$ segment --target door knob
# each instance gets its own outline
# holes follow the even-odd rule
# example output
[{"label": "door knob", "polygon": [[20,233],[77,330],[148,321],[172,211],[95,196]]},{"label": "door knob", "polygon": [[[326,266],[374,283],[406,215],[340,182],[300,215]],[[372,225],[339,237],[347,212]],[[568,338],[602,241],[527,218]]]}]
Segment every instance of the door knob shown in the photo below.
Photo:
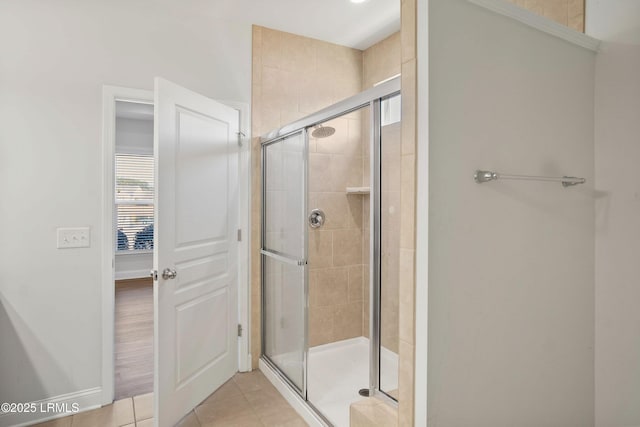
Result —
[{"label": "door knob", "polygon": [[165,268],[162,273],[162,275],[163,279],[167,280],[171,279],[175,279],[177,275],[177,273],[175,269]]}]

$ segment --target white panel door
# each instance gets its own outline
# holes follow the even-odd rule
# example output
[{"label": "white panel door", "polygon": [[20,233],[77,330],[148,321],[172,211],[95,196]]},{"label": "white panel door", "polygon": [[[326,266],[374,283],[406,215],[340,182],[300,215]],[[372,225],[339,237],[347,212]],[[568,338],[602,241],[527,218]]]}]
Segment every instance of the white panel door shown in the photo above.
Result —
[{"label": "white panel door", "polygon": [[155,78],[155,118],[154,149],[157,180],[155,198],[156,203],[154,265],[159,277],[153,286],[156,306],[154,344],[155,358],[155,419],[158,426],[173,426],[186,414],[233,375],[237,370],[237,308],[238,150],[239,112],[233,109],[162,79]]}]

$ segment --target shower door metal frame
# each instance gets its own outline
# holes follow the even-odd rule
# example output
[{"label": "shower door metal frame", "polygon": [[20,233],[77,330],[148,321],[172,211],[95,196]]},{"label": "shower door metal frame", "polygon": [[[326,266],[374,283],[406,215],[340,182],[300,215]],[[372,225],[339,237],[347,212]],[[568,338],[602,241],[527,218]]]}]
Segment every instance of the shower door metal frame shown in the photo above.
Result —
[{"label": "shower door metal frame", "polygon": [[[283,255],[268,251],[265,255],[265,214],[266,188],[265,147],[303,131],[305,159],[304,186],[306,190],[304,196],[305,212],[308,212],[308,172],[309,152],[308,129],[312,127],[362,108],[370,107],[371,117],[370,130],[372,185],[370,195],[372,227],[371,232],[373,250],[370,251],[370,308],[371,312],[370,331],[370,393],[379,397],[393,405],[397,405],[396,401],[379,389],[380,381],[380,238],[380,170],[381,164],[380,153],[381,135],[380,106],[382,101],[401,93],[400,78],[399,76],[376,86],[266,134],[261,137],[262,196],[261,209],[261,257]],[[305,227],[304,236],[305,241],[304,260],[305,271],[304,296],[304,327],[303,390],[299,389],[278,367],[265,353],[265,322],[264,261],[261,267],[261,288],[262,292],[261,309],[261,358],[287,385],[298,393],[305,401],[323,420],[328,421],[307,399],[307,379],[309,346],[308,341],[309,331],[308,327],[309,291],[308,268],[308,227]]]},{"label": "shower door metal frame", "polygon": [[[261,143],[261,171],[262,175],[261,214],[261,285],[261,358],[291,387],[304,399],[307,400],[307,365],[309,348],[308,343],[308,311],[309,289],[308,256],[308,228],[304,226],[304,246],[302,259],[296,259],[275,251],[271,251],[266,248],[266,185],[267,175],[265,149],[270,145],[282,142],[287,138],[300,134],[303,142],[303,195],[303,212],[308,212],[308,167],[309,157],[307,128],[303,128]],[[304,268],[304,302],[303,313],[304,329],[303,358],[302,363],[303,369],[302,388],[298,387],[265,353],[265,324],[266,305],[264,288],[265,266],[264,257],[269,257],[277,261]]]},{"label": "shower door metal frame", "polygon": [[382,289],[382,241],[383,237],[382,222],[382,117],[381,112],[382,102],[402,94],[398,91],[371,101],[371,132],[370,149],[371,157],[370,180],[371,184],[370,195],[370,242],[372,250],[370,250],[370,313],[376,313],[376,316],[370,315],[370,384],[369,391],[371,396],[375,395],[393,406],[397,407],[399,401],[380,388],[381,378],[381,348],[382,344],[381,335],[382,307],[381,293]]}]

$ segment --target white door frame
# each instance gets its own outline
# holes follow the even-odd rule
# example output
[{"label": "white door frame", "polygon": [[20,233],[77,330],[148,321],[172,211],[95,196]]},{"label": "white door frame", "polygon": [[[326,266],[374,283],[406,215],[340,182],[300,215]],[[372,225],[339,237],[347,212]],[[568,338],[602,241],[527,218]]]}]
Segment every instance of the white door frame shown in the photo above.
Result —
[{"label": "white door frame", "polygon": [[[114,213],[114,180],[115,128],[116,122],[115,111],[116,101],[124,101],[154,104],[154,95],[153,91],[103,85],[102,190],[101,251],[102,329],[102,405],[110,404],[114,398],[114,361],[115,287],[115,264],[113,223]],[[250,231],[250,178],[251,158],[249,124],[249,105],[245,103],[218,101],[240,111],[240,127],[242,134],[242,145],[239,155],[239,177],[238,182],[240,195],[238,208],[242,239],[238,246],[238,322],[242,325],[243,333],[238,342],[238,370],[243,371],[251,370],[251,364],[249,340],[250,334],[250,311],[249,307],[250,247],[249,243]]]}]

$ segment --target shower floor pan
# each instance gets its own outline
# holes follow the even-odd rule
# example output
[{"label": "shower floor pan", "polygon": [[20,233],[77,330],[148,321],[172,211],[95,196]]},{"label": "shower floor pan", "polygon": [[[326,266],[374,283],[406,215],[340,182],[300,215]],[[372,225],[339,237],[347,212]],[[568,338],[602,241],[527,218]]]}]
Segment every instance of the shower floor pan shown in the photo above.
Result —
[{"label": "shower floor pan", "polygon": [[[369,386],[369,340],[364,337],[359,337],[309,348],[308,374],[308,384],[307,389],[308,399],[335,427],[349,427],[349,409],[351,404],[362,399],[358,391]],[[381,352],[382,377],[381,382],[383,389],[391,391],[397,389],[398,377],[398,355],[384,348]]]}]

